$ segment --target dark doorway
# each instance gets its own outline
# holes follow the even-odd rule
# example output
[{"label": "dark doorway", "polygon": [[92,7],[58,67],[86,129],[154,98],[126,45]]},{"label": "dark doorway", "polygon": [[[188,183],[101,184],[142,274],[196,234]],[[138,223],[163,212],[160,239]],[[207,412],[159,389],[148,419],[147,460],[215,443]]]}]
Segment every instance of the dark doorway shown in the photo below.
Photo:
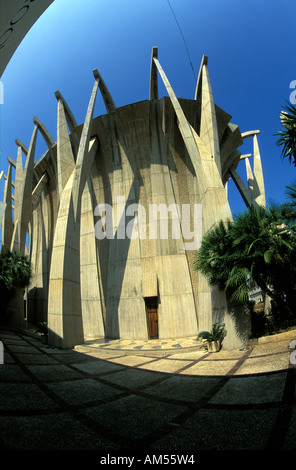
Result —
[{"label": "dark doorway", "polygon": [[152,339],[157,339],[158,337],[158,298],[156,297],[147,297],[145,299],[147,310],[148,325],[149,331],[149,338]]}]

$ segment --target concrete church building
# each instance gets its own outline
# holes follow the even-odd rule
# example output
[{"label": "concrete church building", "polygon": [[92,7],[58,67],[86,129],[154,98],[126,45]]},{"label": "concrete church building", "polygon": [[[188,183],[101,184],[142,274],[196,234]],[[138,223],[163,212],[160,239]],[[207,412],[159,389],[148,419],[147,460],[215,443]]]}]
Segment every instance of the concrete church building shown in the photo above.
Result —
[{"label": "concrete church building", "polygon": [[[223,343],[225,348],[233,349],[243,345],[249,335],[250,319],[242,307],[229,305],[225,293],[209,285],[205,279],[194,270],[193,264],[199,240],[218,222],[232,217],[227,196],[227,181],[232,177],[247,206],[265,203],[264,185],[256,131],[242,134],[238,126],[231,122],[231,116],[214,103],[209,77],[206,56],[202,58],[194,99],[177,99],[159,61],[157,48],[153,48],[151,60],[150,99],[117,108],[108,89],[98,71],[93,71],[94,82],[84,124],[78,124],[62,94],[57,91],[57,137],[55,141],[41,122],[35,116],[32,136],[28,147],[17,139],[17,161],[10,159],[4,194],[6,209],[3,222],[3,248],[17,249],[24,253],[28,250],[32,263],[34,275],[26,296],[26,314],[29,322],[48,321],[49,343],[58,348],[72,348],[88,337],[98,337],[131,339],[172,338],[194,336],[201,330],[210,329],[214,321],[225,322],[228,333]],[[238,149],[249,136],[254,142],[254,166],[251,170],[250,155],[241,155]],[[16,326],[24,320],[22,297],[20,302],[10,306],[11,318]],[[92,116],[98,91],[102,94],[107,113],[97,117]],[[34,156],[37,133],[42,135],[49,149],[41,156]],[[249,184],[244,184],[235,169],[241,160],[245,160]],[[158,99],[158,76],[163,80],[169,96]],[[26,158],[24,169],[22,162],[23,154]],[[11,178],[14,167],[15,181]]]}]

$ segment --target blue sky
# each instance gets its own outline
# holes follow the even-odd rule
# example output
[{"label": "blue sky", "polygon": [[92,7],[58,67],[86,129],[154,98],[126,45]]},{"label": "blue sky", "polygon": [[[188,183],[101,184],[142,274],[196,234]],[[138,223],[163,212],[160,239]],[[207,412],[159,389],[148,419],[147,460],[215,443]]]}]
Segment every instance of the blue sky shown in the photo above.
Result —
[{"label": "blue sky", "polygon": [[[33,129],[33,117],[38,116],[56,141],[57,102],[54,93],[58,89],[67,101],[78,123],[83,123],[94,80],[92,70],[96,67],[103,77],[118,107],[149,98],[149,83],[151,52],[153,46],[158,46],[160,62],[164,69],[177,96],[181,98],[194,98],[195,81],[203,54],[208,55],[208,66],[215,102],[232,116],[232,122],[239,125],[242,132],[260,129],[259,142],[265,180],[267,202],[286,200],[285,187],[296,180],[296,170],[286,161],[281,161],[280,150],[274,145],[277,139],[274,135],[280,128],[279,114],[293,90],[289,88],[291,82],[296,79],[295,0],[169,0],[146,0],[55,0],[29,32],[16,51],[1,78],[4,88],[4,103],[0,105],[0,170],[7,170],[7,156],[16,159],[17,148],[14,139],[19,139],[28,147]],[[233,183],[229,187],[230,204],[234,213],[245,208]],[[98,95],[94,116],[106,113],[102,98]],[[47,149],[40,134],[37,144],[36,159]],[[250,142],[239,149],[244,153],[250,153]],[[170,4],[186,41],[186,46],[171,10]],[[3,198],[4,180],[0,184],[0,198]],[[162,86],[159,94],[167,94]],[[244,164],[239,173],[245,175]]]}]

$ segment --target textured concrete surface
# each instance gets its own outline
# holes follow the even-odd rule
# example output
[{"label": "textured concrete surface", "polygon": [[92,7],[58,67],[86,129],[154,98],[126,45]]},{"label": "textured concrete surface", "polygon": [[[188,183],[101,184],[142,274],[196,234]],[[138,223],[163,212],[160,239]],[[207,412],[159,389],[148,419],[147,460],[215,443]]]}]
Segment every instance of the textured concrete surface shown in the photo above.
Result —
[{"label": "textured concrete surface", "polygon": [[26,2],[22,0],[11,0],[8,2],[1,0],[0,3],[1,16],[0,21],[0,35],[1,39],[0,60],[0,78],[15,51],[25,36],[36,21],[51,4],[54,0],[40,0],[37,2]]},{"label": "textured concrete surface", "polygon": [[191,350],[180,348],[173,354],[159,355],[147,347],[144,355],[128,353],[124,348],[109,350],[100,349],[97,343],[81,345],[74,350],[60,350],[42,344],[39,337],[24,332],[0,329],[0,338],[4,345],[4,364],[0,366],[0,387],[2,399],[0,405],[0,450],[20,451],[24,450],[41,451],[65,450],[70,451],[95,451],[112,455],[139,455],[161,453],[185,454],[190,452],[240,450],[296,450],[296,400],[295,389],[296,367],[290,360],[289,337],[269,343],[256,344],[242,350],[208,353],[205,349]]},{"label": "textured concrete surface", "polygon": [[[207,56],[202,58],[194,99],[178,99],[158,59],[158,48],[152,47],[150,99],[117,108],[110,92],[98,71],[93,69],[94,81],[84,122],[78,125],[69,106],[59,91],[55,92],[57,103],[57,141],[37,117],[33,118],[34,127],[28,148],[17,139],[17,162],[10,158],[5,187],[5,213],[2,238],[5,246],[25,252],[29,249],[33,272],[32,280],[26,295],[26,315],[22,295],[8,306],[10,326],[21,327],[25,318],[36,325],[42,320],[48,323],[50,344],[55,347],[71,348],[82,342],[84,336],[145,340],[155,337],[162,339],[191,336],[203,330],[210,330],[214,322],[224,323],[227,330],[223,348],[231,350],[241,347],[250,336],[250,316],[228,303],[225,293],[210,285],[204,277],[194,269],[195,254],[202,236],[222,220],[226,221],[231,215],[226,182],[232,176],[247,206],[265,202],[263,174],[256,130],[242,133],[229,114],[215,104],[207,64]],[[242,156],[238,149],[247,137],[253,137],[253,171],[249,160],[251,154]],[[248,187],[235,177],[235,170],[242,158],[247,164]],[[93,117],[98,90],[102,96],[107,113]],[[48,148],[41,157],[35,142],[40,133]],[[168,95],[158,99],[158,75],[162,80]],[[15,182],[11,177],[12,166],[15,170]],[[23,170],[22,153],[26,156]]]}]

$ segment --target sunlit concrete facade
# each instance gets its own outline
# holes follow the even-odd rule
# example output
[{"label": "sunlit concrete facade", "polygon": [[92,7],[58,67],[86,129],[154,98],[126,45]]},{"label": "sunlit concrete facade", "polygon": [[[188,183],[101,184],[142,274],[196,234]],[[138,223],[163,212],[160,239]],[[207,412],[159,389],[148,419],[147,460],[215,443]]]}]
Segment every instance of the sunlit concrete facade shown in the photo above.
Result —
[{"label": "sunlit concrete facade", "polygon": [[[238,126],[231,122],[231,116],[214,103],[206,57],[202,58],[194,99],[177,99],[159,61],[157,48],[153,48],[151,60],[150,95],[148,100],[117,108],[107,87],[97,70],[93,71],[94,81],[84,123],[79,126],[61,92],[55,92],[57,100],[57,137],[56,142],[36,116],[32,136],[28,148],[17,139],[17,161],[9,160],[9,170],[6,176],[5,198],[6,210],[3,225],[3,247],[26,251],[26,237],[29,237],[29,252],[35,274],[27,294],[27,316],[31,324],[43,320],[48,322],[50,344],[62,348],[71,348],[84,341],[84,337],[99,337],[141,339],[195,336],[200,330],[209,329],[214,321],[225,322],[228,333],[224,341],[224,348],[232,349],[244,344],[249,335],[250,319],[242,307],[230,305],[225,294],[209,284],[193,267],[196,250],[188,245],[189,237],[185,232],[179,212],[167,212],[168,227],[179,227],[179,238],[168,229],[168,236],[149,237],[150,219],[140,218],[140,208],[147,215],[152,206],[189,208],[190,221],[198,221],[192,228],[204,236],[218,221],[232,218],[227,195],[227,180],[233,178],[246,204],[265,204],[264,184],[256,131],[242,134]],[[241,155],[238,149],[248,136],[254,140],[254,169],[249,163],[251,155]],[[107,113],[97,117],[92,116],[98,91],[102,94]],[[98,208],[109,205],[119,217],[113,223],[111,236],[107,218]],[[38,132],[44,137],[48,150],[39,158],[35,158],[35,145]],[[249,182],[246,186],[236,170],[240,160],[246,160]],[[169,96],[158,99],[158,76],[163,80]],[[194,220],[195,206],[203,209]],[[15,182],[11,177],[11,168],[15,168]],[[127,236],[127,229],[131,229],[134,236]],[[26,157],[25,168],[22,164],[23,153]],[[17,313],[20,323],[24,317]]]}]

